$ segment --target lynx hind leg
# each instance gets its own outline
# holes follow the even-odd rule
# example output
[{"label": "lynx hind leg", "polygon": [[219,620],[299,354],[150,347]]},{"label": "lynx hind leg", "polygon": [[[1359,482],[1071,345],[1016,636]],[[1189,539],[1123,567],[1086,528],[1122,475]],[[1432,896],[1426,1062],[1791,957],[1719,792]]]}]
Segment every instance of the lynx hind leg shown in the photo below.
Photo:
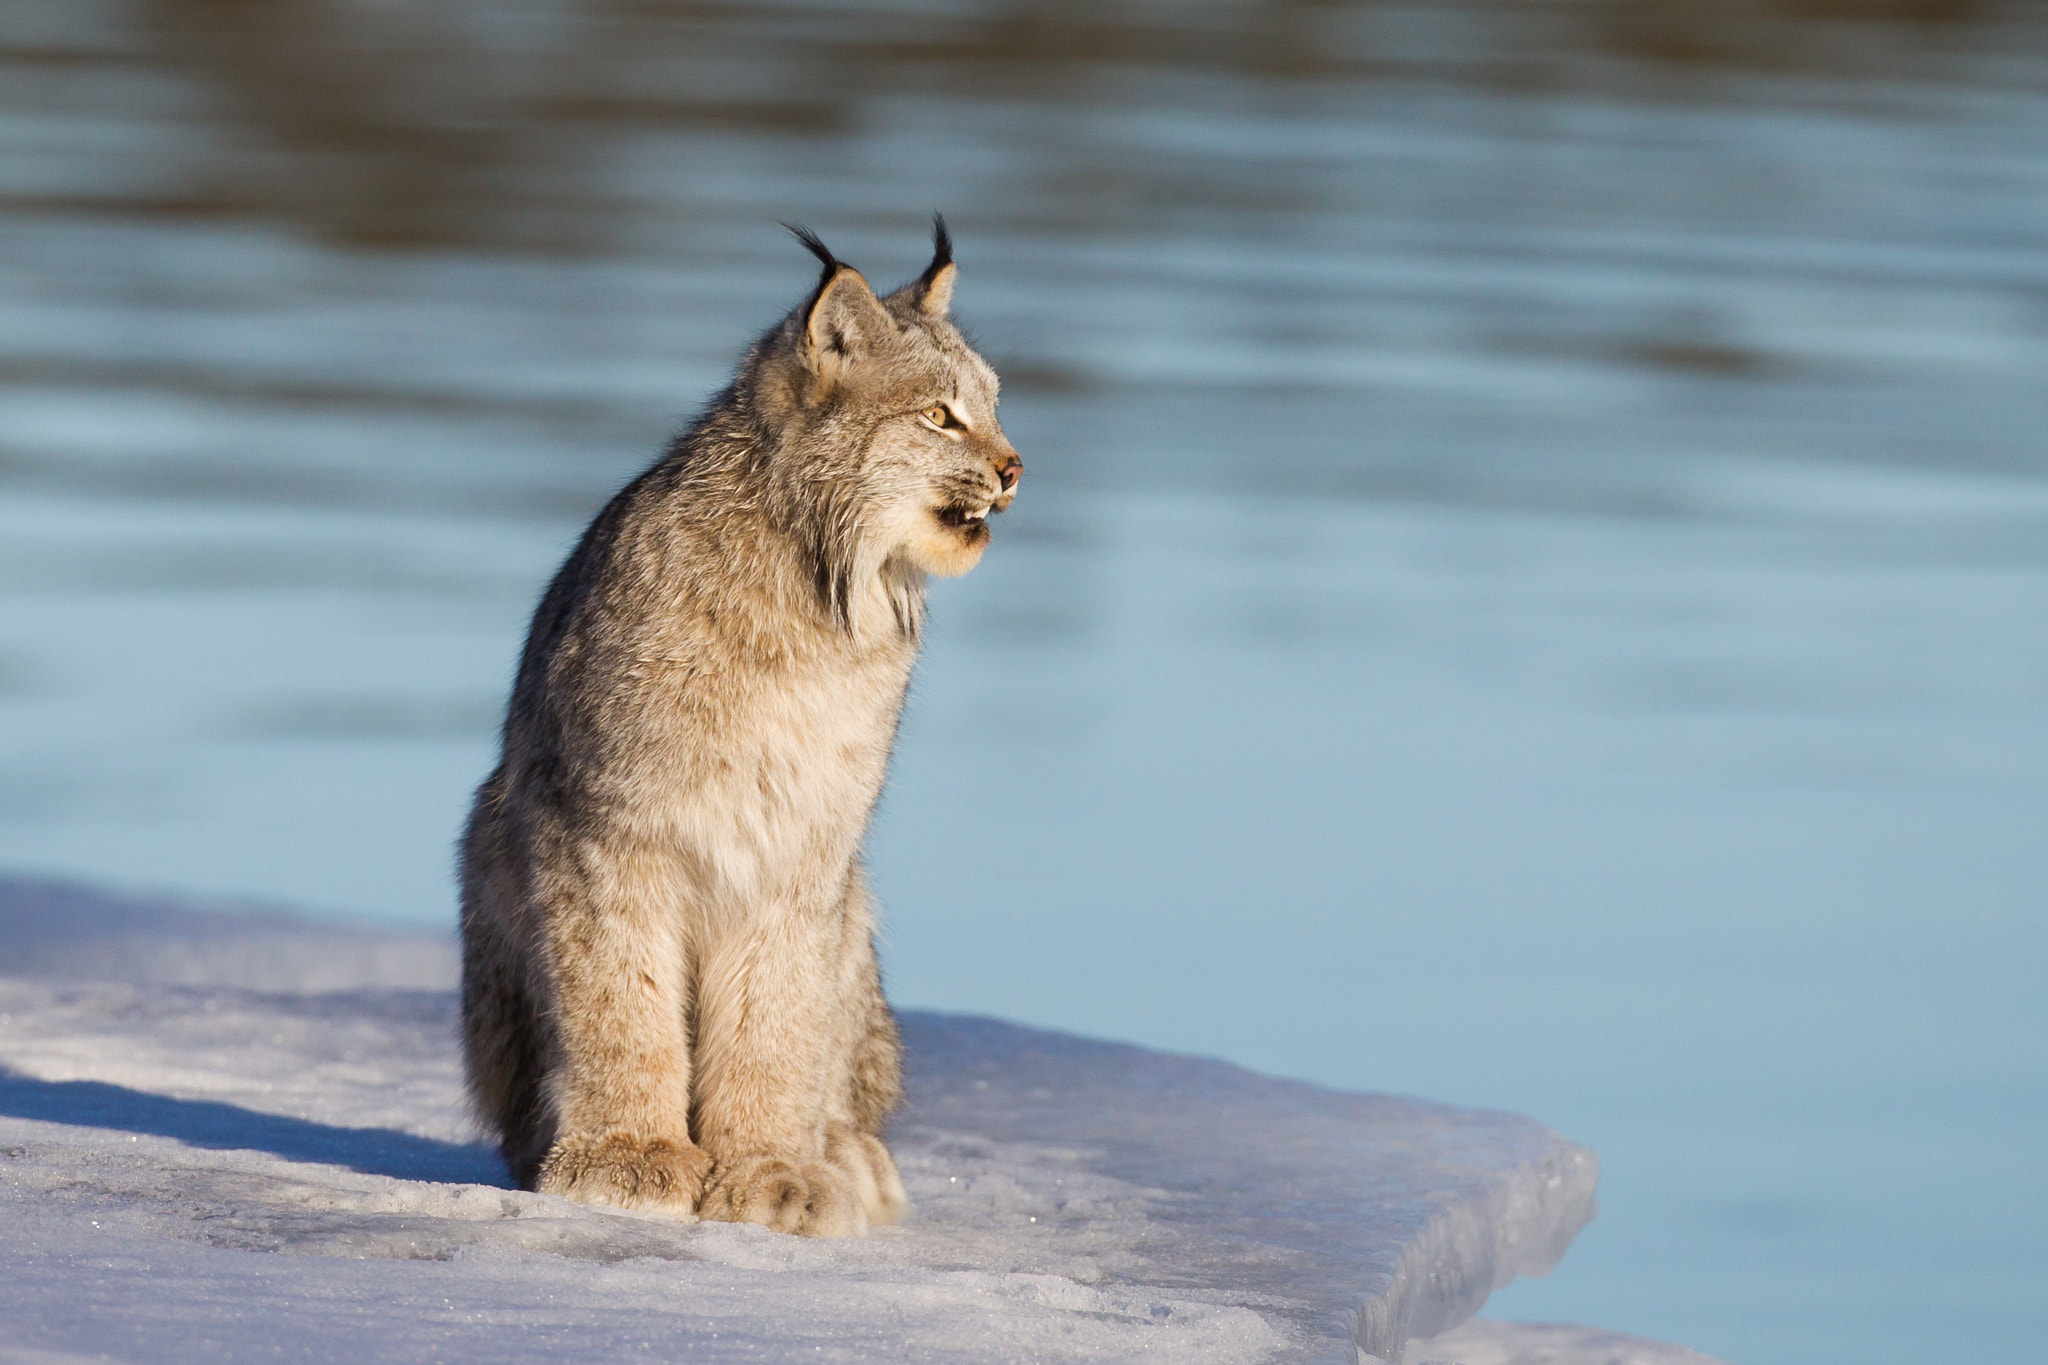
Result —
[{"label": "lynx hind leg", "polygon": [[502,979],[487,968],[473,969],[465,962],[462,998],[463,1034],[471,1102],[480,1120],[498,1136],[500,1153],[517,1188],[536,1189],[542,1161],[554,1139],[554,1120],[544,1094],[544,1040],[539,1036],[540,1018],[520,991],[508,989]]},{"label": "lynx hind leg", "polygon": [[554,1138],[554,1120],[544,1090],[548,1043],[545,1019],[525,987],[528,965],[517,948],[522,896],[502,847],[496,807],[496,774],[480,791],[462,849],[462,955],[461,1016],[466,1082],[472,1108],[481,1124],[498,1136],[500,1152],[517,1187],[535,1189],[542,1160]]},{"label": "lynx hind leg", "polygon": [[836,1127],[827,1132],[826,1161],[844,1173],[863,1209],[868,1226],[882,1226],[900,1221],[909,1210],[909,1200],[893,1158],[878,1136],[848,1128]]},{"label": "lynx hind leg", "polygon": [[871,981],[860,1014],[860,1028],[853,1046],[847,1072],[846,1117],[857,1131],[879,1137],[901,1098],[901,1041],[894,1015],[881,996],[878,975],[874,974],[870,963]]},{"label": "lynx hind leg", "polygon": [[873,1226],[897,1222],[909,1211],[909,1201],[897,1168],[880,1137],[901,1096],[901,1041],[895,1018],[884,997],[872,940],[871,913],[866,910],[864,889],[855,884],[850,897],[860,898],[849,924],[847,988],[850,1004],[847,1016],[852,1027],[845,1070],[846,1087],[842,1106],[836,1109],[827,1128],[827,1159],[848,1173]]}]

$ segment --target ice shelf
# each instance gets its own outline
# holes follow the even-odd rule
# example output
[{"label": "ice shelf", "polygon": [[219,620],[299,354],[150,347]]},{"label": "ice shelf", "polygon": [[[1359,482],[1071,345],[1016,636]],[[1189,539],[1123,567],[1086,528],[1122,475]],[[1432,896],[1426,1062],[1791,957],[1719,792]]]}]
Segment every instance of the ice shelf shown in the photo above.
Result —
[{"label": "ice shelf", "polygon": [[[281,916],[237,920],[78,889],[0,883],[0,1274],[11,1287],[0,1317],[11,1344],[137,1360],[266,1358],[279,1340],[334,1358],[808,1360],[1311,1361],[1401,1358],[1405,1343],[1456,1328],[1512,1276],[1547,1272],[1593,1211],[1593,1154],[1527,1118],[1260,1077],[1229,1065],[966,1017],[905,1012],[910,1094],[891,1135],[916,1207],[909,1223],[851,1242],[808,1242],[746,1227],[628,1217],[512,1190],[462,1114],[445,943],[300,926]],[[1476,1324],[1459,1337],[1475,1365],[1514,1360],[1666,1360],[1654,1355],[1517,1354],[1513,1328]]]}]

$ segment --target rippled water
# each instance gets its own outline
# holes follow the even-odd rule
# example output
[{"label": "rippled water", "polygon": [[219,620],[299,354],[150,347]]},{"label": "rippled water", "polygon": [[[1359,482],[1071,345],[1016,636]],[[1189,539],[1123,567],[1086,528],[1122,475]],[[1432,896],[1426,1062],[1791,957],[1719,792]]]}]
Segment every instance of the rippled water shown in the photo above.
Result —
[{"label": "rippled water", "polygon": [[882,281],[915,273],[931,208],[945,209],[961,246],[959,308],[1005,376],[1005,420],[1031,471],[984,567],[945,586],[873,850],[897,998],[1217,1054],[1282,1073],[1530,1111],[1603,1152],[1605,1213],[1551,1279],[1502,1294],[1498,1314],[1587,1320],[1678,1340],[1749,1365],[2025,1359],[2048,1328],[2042,974],[2048,963],[2048,25],[2041,6],[1934,0],[1560,0],[1488,4],[754,4],[316,0],[13,0],[0,14],[0,863],[109,881],[285,899],[337,915],[448,922],[450,848],[534,595],[584,520],[721,379],[738,346],[806,289],[813,267],[772,223],[802,220]]}]

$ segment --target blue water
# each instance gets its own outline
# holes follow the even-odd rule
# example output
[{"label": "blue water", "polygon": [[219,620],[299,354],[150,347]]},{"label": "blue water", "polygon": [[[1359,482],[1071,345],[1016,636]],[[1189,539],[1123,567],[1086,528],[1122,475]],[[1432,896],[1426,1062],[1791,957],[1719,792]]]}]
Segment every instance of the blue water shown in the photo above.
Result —
[{"label": "blue water", "polygon": [[1006,377],[1004,419],[1030,471],[982,569],[936,589],[934,625],[871,848],[894,998],[1221,1056],[1273,1072],[1530,1112],[1602,1153],[1603,1213],[1553,1276],[1503,1291],[1495,1315],[1587,1321],[1679,1341],[1744,1365],[2031,1360],[2047,1330],[2048,1072],[2048,441],[2048,34],[2034,5],[1943,23],[1713,23],[1710,6],[865,7],[206,5],[14,2],[0,38],[0,867],[287,902],[333,917],[448,924],[451,845],[535,594],[585,520],[719,381],[740,344],[802,293],[812,268],[772,221],[805,220],[881,281],[916,272],[929,208],[945,207],[961,247],[960,310]]}]

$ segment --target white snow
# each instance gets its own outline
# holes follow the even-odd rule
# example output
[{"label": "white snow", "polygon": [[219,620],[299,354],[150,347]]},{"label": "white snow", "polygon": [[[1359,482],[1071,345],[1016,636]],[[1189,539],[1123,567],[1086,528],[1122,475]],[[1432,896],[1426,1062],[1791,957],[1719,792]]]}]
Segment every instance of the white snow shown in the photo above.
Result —
[{"label": "white snow", "polygon": [[1420,1365],[1680,1365],[1719,1365],[1713,1359],[1690,1349],[1598,1329],[1568,1324],[1524,1324],[1475,1320],[1456,1330],[1410,1347],[1410,1358]]},{"label": "white snow", "polygon": [[[906,1013],[911,1094],[891,1137],[917,1208],[910,1222],[856,1242],[808,1242],[749,1227],[636,1218],[513,1190],[462,1112],[446,942],[304,926],[280,916],[232,917],[46,885],[0,885],[0,1203],[1,1359],[70,1352],[130,1361],[270,1359],[281,1346],[317,1359],[430,1360],[1236,1361],[1398,1359],[1405,1341],[1456,1327],[1514,1275],[1545,1273],[1592,1212],[1593,1154],[1526,1118],[1264,1078],[1226,1065],[959,1016]],[[1480,1365],[1681,1365],[1704,1357],[1585,1330],[1476,1324],[1408,1351],[1409,1359]]]}]

